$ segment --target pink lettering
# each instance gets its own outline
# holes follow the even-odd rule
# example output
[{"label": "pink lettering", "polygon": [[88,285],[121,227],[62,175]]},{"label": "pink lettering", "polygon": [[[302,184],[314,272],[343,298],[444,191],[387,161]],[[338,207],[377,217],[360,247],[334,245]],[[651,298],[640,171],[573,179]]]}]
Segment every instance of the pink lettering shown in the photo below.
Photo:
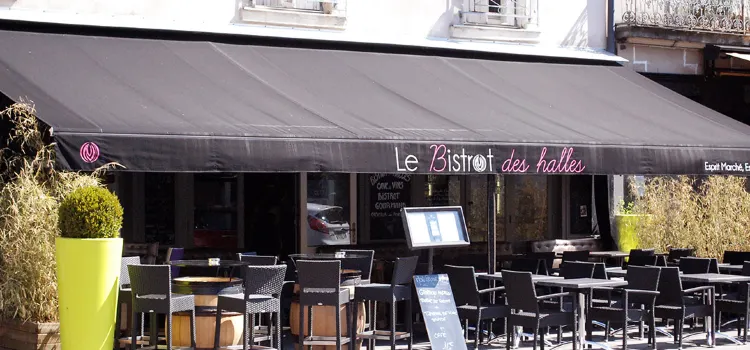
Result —
[{"label": "pink lettering", "polygon": [[514,159],[515,149],[513,149],[509,158],[508,158],[502,163],[501,170],[503,172],[510,172],[523,173],[527,171],[530,166],[526,164],[526,160]]},{"label": "pink lettering", "polygon": [[539,160],[537,164],[537,172],[550,173],[581,173],[586,168],[580,160],[571,159],[574,149],[566,147],[561,151],[559,160],[555,160],[555,159],[547,161],[545,158],[547,153],[547,147],[543,147],[541,152]]},{"label": "pink lettering", "polygon": [[[445,157],[447,149],[446,145],[431,145],[430,148],[434,150],[432,160],[431,159],[430,171],[443,172],[447,166],[448,163]],[[442,165],[439,169],[435,167],[436,160],[442,161]],[[442,151],[439,156],[437,155]]]}]

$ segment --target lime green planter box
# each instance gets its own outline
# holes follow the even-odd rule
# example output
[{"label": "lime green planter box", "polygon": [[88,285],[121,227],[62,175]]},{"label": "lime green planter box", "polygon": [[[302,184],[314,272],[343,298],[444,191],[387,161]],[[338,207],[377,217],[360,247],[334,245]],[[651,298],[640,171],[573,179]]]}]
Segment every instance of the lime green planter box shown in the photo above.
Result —
[{"label": "lime green planter box", "polygon": [[63,349],[90,350],[112,350],[114,343],[114,333],[119,287],[119,279],[123,242],[121,238],[86,239],[61,237],[56,239],[56,252],[61,345]]}]

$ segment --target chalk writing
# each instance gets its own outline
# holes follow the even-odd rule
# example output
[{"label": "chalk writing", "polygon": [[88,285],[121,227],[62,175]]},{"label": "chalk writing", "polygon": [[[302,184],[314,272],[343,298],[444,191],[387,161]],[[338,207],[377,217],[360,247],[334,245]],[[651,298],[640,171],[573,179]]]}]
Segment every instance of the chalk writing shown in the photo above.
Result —
[{"label": "chalk writing", "polygon": [[414,276],[415,286],[431,345],[432,349],[450,349],[465,350],[466,346],[462,336],[462,331],[450,285],[447,275],[418,275]]}]

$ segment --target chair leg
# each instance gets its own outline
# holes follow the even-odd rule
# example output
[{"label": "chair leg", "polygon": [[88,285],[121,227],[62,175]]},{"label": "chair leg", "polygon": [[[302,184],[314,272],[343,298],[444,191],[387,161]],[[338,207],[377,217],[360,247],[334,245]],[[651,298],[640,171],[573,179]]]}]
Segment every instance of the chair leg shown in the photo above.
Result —
[{"label": "chair leg", "polygon": [[131,350],[136,350],[137,346],[137,325],[138,315],[139,314],[132,310],[131,315]]},{"label": "chair leg", "polygon": [[540,335],[540,350],[544,350],[545,348],[545,333],[547,332],[541,332]]},{"label": "chair leg", "polygon": [[[357,322],[354,320],[357,320],[359,312],[358,307],[360,301],[355,299],[353,303],[353,310],[351,310],[352,318],[348,329],[349,329],[348,333],[350,340],[349,346],[349,350],[355,350],[355,345],[358,334],[357,333]],[[368,315],[369,301],[365,303],[366,307],[364,318],[365,316],[365,324],[367,324],[369,320]]]},{"label": "chair leg", "polygon": [[652,312],[652,315],[650,319],[650,329],[652,345],[652,349],[656,350],[657,349],[656,330],[656,322]]},{"label": "chair leg", "polygon": [[171,309],[166,316],[167,321],[165,333],[166,333],[167,350],[172,350],[172,314]]},{"label": "chair leg", "polygon": [[408,342],[407,346],[408,350],[412,350],[413,346],[413,327],[412,300],[408,299],[405,301],[406,305],[406,324],[408,336]]},{"label": "chair leg", "polygon": [[243,335],[242,340],[243,346],[243,350],[248,350],[249,343],[248,342],[249,335],[251,331],[250,328],[254,327],[253,326],[253,322],[252,324],[250,320],[250,316],[246,311],[243,317]]},{"label": "chair leg", "polygon": [[336,330],[335,334],[336,338],[336,349],[341,349],[342,336],[341,331],[341,323],[340,306],[336,307],[334,307],[335,316]]},{"label": "chair leg", "polygon": [[281,313],[280,311],[275,313],[275,322],[276,328],[274,334],[275,332],[276,340],[276,348],[277,350],[281,350],[281,345],[282,341],[281,336]]},{"label": "chair leg", "polygon": [[[313,306],[308,306],[308,335],[309,337],[313,337],[313,327],[314,317],[313,310]],[[309,347],[308,345],[308,349],[311,350],[314,348],[311,344]]]},{"label": "chair leg", "polygon": [[299,345],[299,349],[302,350],[304,349],[304,338],[305,340],[304,323],[305,319],[304,318],[304,305],[300,304],[299,307],[299,335],[298,339]]},{"label": "chair leg", "polygon": [[[255,345],[255,340],[254,336],[255,324],[256,319],[254,313],[250,313],[250,317],[249,330],[247,327],[246,330],[248,331],[249,345],[251,347]],[[247,311],[249,310],[245,310],[245,314],[247,315]]]},{"label": "chair leg", "polygon": [[190,324],[191,330],[190,328],[191,343],[191,347],[195,350],[197,346],[196,341],[196,315],[194,307],[191,311],[190,318]]},{"label": "chair leg", "polygon": [[[370,325],[373,336],[377,331],[377,302],[372,300],[371,305],[371,318]],[[377,341],[376,340],[371,338],[368,342],[368,350],[373,350],[375,347]]]},{"label": "chair leg", "polygon": [[158,321],[157,323],[158,318],[156,313],[152,312],[150,314],[150,345],[155,346],[158,344],[158,336],[159,338],[158,329]]},{"label": "chair leg", "polygon": [[475,349],[478,349],[480,344],[481,323],[481,311],[478,311],[476,317],[477,317],[476,321],[475,334]]},{"label": "chair leg", "polygon": [[219,350],[220,344],[220,334],[222,311],[221,305],[220,302],[217,308],[215,320],[215,331],[214,346],[214,350]]},{"label": "chair leg", "polygon": [[679,328],[674,331],[676,332],[678,339],[678,346],[681,350],[682,348],[683,334],[684,324],[684,320],[678,320],[675,326]]},{"label": "chair leg", "polygon": [[538,341],[538,337],[539,329],[538,322],[537,324],[533,331],[533,350],[535,350],[537,349]]},{"label": "chair leg", "polygon": [[390,336],[391,350],[395,350],[396,348],[396,332],[397,308],[397,304],[395,300],[392,300],[391,305]]},{"label": "chair leg", "polygon": [[513,339],[512,325],[510,321],[506,319],[506,350],[510,350],[511,348],[511,343]]},{"label": "chair leg", "polygon": [[[624,315],[623,316],[623,335],[622,339],[623,349],[627,349],[628,343],[628,335],[627,331],[628,327],[627,307],[624,309],[626,310]],[[642,328],[643,323],[639,321],[639,328],[642,333]]]}]

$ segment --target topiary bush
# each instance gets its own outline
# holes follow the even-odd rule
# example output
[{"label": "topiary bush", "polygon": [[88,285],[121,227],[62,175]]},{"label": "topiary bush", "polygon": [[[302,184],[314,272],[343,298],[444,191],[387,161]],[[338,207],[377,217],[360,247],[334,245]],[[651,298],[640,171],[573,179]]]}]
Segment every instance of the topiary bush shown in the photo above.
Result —
[{"label": "topiary bush", "polygon": [[62,238],[112,238],[119,237],[119,232],[122,225],[123,209],[116,195],[103,187],[90,186],[78,189],[68,194],[63,200],[59,208],[59,218],[58,223]]}]

